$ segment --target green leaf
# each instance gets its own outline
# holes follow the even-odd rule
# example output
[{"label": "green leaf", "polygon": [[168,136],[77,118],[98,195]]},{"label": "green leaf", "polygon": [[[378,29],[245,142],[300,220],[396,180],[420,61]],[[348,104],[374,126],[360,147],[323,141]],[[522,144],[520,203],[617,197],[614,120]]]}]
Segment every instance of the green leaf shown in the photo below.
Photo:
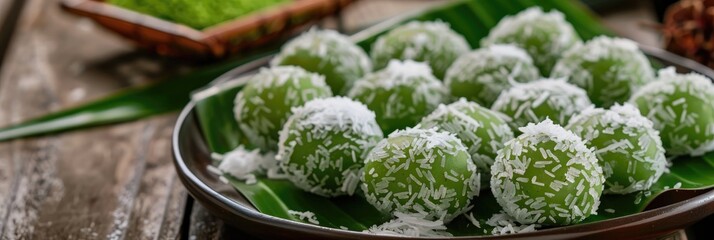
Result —
[{"label": "green leaf", "polygon": [[[263,178],[259,178],[256,184],[249,185],[228,176],[226,176],[231,184],[235,187],[258,209],[263,213],[278,217],[298,221],[300,221],[295,215],[290,215],[289,210],[301,212],[309,211],[315,214],[317,220],[321,226],[330,227],[339,229],[345,227],[350,230],[358,231],[367,230],[370,226],[387,221],[389,217],[384,215],[373,207],[361,197],[349,197],[327,198],[312,194],[308,194],[302,190],[295,187],[291,182],[284,180],[276,180]],[[309,221],[301,220],[306,223],[310,223]]]},{"label": "green leaf", "polygon": [[[563,0],[552,0],[482,1],[458,1],[457,2],[414,15],[386,22],[357,34],[354,38],[361,47],[368,49],[379,35],[400,24],[412,20],[441,20],[450,24],[452,28],[464,35],[472,46],[477,47],[481,38],[503,17],[537,4],[545,9],[556,9],[564,13],[566,17],[575,27],[581,37],[586,40],[599,35],[608,35],[612,33],[603,27],[592,14],[576,2]],[[257,185],[247,185],[232,179],[231,184],[249,199],[258,210],[266,214],[295,220],[287,210],[308,211],[316,213],[320,225],[337,228],[341,225],[353,230],[361,230],[388,220],[359,196],[336,198],[326,198],[305,192],[295,187],[288,181],[259,178]],[[585,223],[605,220],[643,211],[655,198],[681,182],[681,189],[693,190],[714,187],[714,152],[702,157],[675,159],[669,173],[665,173],[649,192],[624,195],[604,195],[598,214],[587,219]],[[219,91],[211,90],[200,92],[201,97],[196,98],[198,118],[209,146],[215,152],[224,153],[245,142],[232,115],[233,99],[240,89],[241,83],[235,83],[216,87]],[[486,221],[494,214],[502,210],[489,190],[485,190],[476,198],[472,214],[479,221],[482,228],[477,228],[463,216],[458,217],[448,225],[450,232],[458,236],[479,235],[490,234],[492,227],[486,225]]]},{"label": "green leaf", "polygon": [[251,57],[210,66],[192,73],[180,76],[170,77],[165,80],[155,84],[127,89],[93,102],[57,112],[16,125],[0,128],[0,141],[5,141],[13,139],[61,132],[70,130],[139,119],[159,114],[180,110],[189,102],[189,97],[191,92],[206,85],[225,72],[238,66],[254,60],[267,54],[258,54]]}]

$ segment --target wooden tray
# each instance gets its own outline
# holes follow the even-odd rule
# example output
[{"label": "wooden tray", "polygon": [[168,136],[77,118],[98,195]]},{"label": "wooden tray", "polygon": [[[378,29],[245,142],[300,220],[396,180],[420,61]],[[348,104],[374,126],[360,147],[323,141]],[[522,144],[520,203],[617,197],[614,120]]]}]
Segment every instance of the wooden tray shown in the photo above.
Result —
[{"label": "wooden tray", "polygon": [[106,3],[101,0],[61,0],[61,6],[68,12],[90,18],[99,24],[135,42],[141,47],[165,56],[188,58],[221,58],[239,53],[244,50],[254,48],[275,40],[325,17],[338,14],[343,8],[358,0],[295,0],[291,3],[279,5],[251,13],[242,17],[201,30],[161,19]]}]

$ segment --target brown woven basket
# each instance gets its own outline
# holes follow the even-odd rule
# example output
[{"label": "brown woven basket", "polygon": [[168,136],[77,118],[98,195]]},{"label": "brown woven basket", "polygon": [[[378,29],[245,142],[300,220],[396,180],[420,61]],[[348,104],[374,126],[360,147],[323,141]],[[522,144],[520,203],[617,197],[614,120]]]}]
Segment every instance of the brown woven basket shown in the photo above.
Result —
[{"label": "brown woven basket", "polygon": [[72,13],[90,18],[99,24],[135,42],[140,46],[155,52],[161,55],[186,58],[220,58],[236,54],[244,50],[257,47],[284,36],[319,19],[339,13],[343,8],[358,0],[295,0],[291,3],[278,5],[267,9],[255,12],[215,26],[200,30],[126,9],[106,3],[101,0],[62,0],[61,5],[64,9]]}]

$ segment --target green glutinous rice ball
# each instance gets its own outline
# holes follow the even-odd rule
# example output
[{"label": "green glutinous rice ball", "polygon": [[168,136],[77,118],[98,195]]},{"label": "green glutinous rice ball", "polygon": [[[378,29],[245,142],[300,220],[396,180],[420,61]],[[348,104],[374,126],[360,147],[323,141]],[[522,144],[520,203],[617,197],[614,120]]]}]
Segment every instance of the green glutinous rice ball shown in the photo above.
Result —
[{"label": "green glutinous rice ball", "polygon": [[366,53],[347,37],[332,30],[320,30],[312,29],[284,45],[281,52],[272,60],[271,65],[275,66],[280,65],[291,65],[298,66],[311,72],[318,73],[325,76],[327,83],[335,94],[346,94],[356,80],[360,78],[365,74],[371,72],[372,68],[371,61]]},{"label": "green glutinous rice ball", "polygon": [[503,208],[505,212],[523,224],[537,224],[545,226],[559,226],[577,223],[583,220],[592,214],[596,214],[603,188],[604,177],[595,155],[585,144],[581,138],[548,120],[536,124],[532,123],[520,129],[524,133],[506,144],[504,148],[499,152],[491,171],[491,189],[497,201]]},{"label": "green glutinous rice ball", "polygon": [[348,96],[365,104],[368,108],[376,113],[377,121],[384,133],[388,134],[396,130],[414,126],[425,116],[431,112],[447,99],[447,91],[442,82],[433,76],[428,65],[408,60],[401,62],[393,59],[386,69],[368,75],[355,83]]},{"label": "green glutinous rice ball", "polygon": [[434,22],[423,22],[413,21],[392,30],[378,39],[373,45],[371,51],[371,55],[376,69],[381,69],[387,66],[392,59],[407,60],[412,60],[428,63],[433,70],[434,74],[437,78],[442,79],[450,65],[462,54],[468,52],[470,48],[464,37],[453,31],[448,24],[440,21]]},{"label": "green glutinous rice ball", "polygon": [[555,10],[544,12],[538,7],[532,7],[521,12],[513,16],[504,17],[490,32],[488,36],[481,41],[481,46],[486,46],[501,43],[510,43],[515,44],[524,49],[532,56],[535,63],[543,76],[549,76],[552,68],[564,52],[577,44],[581,41],[571,24],[566,21],[563,14]]},{"label": "green glutinous rice ball", "polygon": [[656,182],[666,169],[667,162],[658,131],[653,128],[652,122],[640,114],[637,108],[629,104],[622,105],[616,104],[608,110],[600,108],[589,108],[572,118],[566,128],[582,138],[589,146],[593,147],[606,178],[605,187],[605,193],[624,194],[640,191],[647,190]]},{"label": "green glutinous rice ball", "polygon": [[511,81],[522,82],[527,82],[539,79],[540,77],[538,69],[533,64],[533,60],[524,50],[512,45],[501,45],[497,44],[482,48],[463,55],[456,60],[446,73],[445,82],[452,96],[458,98],[462,97],[486,107],[490,107],[501,92],[511,87]]},{"label": "green glutinous rice ball", "polygon": [[636,43],[626,39],[601,36],[593,39],[582,45],[574,47],[564,53],[564,55],[555,66],[551,74],[553,78],[568,78],[570,82],[586,90],[591,100],[596,106],[609,107],[618,102],[625,102],[638,89],[646,83],[654,80],[654,72],[647,58],[639,49]]},{"label": "green glutinous rice ball", "polygon": [[459,139],[452,134],[431,129],[419,129],[415,128],[393,132],[388,138],[381,141],[369,154],[366,161],[362,178],[362,189],[368,202],[384,213],[391,214],[397,213],[416,214],[428,220],[442,219],[447,222],[471,208],[471,200],[478,192],[480,179],[476,167],[471,160],[466,148]]},{"label": "green glutinous rice ball", "polygon": [[243,134],[245,134],[250,143],[264,151],[272,151],[277,150],[279,132],[285,122],[291,114],[291,108],[300,106],[312,99],[331,97],[332,93],[323,76],[309,72],[297,67],[286,66],[261,69],[259,73],[251,77],[244,89],[239,92],[235,99],[234,115]]},{"label": "green glutinous rice ball", "polygon": [[502,149],[504,143],[510,140],[514,137],[513,133],[509,126],[500,113],[495,112],[483,107],[473,102],[469,102],[462,98],[458,101],[448,105],[441,105],[432,113],[424,118],[420,124],[421,128],[427,129],[436,127],[439,130],[450,132],[455,134],[467,148],[472,160],[478,168],[481,176],[481,187],[485,188],[489,186],[490,176],[490,170],[496,156],[498,150]]},{"label": "green glutinous rice ball", "polygon": [[591,105],[586,93],[584,90],[568,83],[563,79],[542,79],[540,80],[516,85],[502,93],[493,105],[492,110],[503,113],[511,119],[509,123],[514,131],[520,127],[526,126],[529,123],[536,123],[544,120],[548,118],[557,124],[566,124],[571,116]]},{"label": "green glutinous rice ball", "polygon": [[301,107],[294,108],[293,114],[288,120],[280,133],[279,149],[277,158],[283,171],[296,186],[306,191],[328,197],[353,194],[359,183],[359,172],[369,151],[381,140],[383,135],[376,122],[374,113],[361,103],[342,97],[328,98],[311,100]]},{"label": "green glutinous rice ball", "polygon": [[674,68],[668,68],[659,72],[659,79],[646,85],[632,96],[630,102],[636,105],[642,113],[654,123],[655,129],[659,130],[665,150],[671,155],[683,155],[700,156],[714,149],[714,85],[709,78],[696,73],[682,74],[676,74]]}]

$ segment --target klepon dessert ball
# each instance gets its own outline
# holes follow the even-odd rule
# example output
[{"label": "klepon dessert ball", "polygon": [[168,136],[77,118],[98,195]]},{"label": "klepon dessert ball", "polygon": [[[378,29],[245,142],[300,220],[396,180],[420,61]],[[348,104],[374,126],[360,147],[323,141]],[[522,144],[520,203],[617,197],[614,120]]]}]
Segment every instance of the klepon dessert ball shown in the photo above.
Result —
[{"label": "klepon dessert ball", "polygon": [[683,155],[700,156],[714,149],[714,85],[709,78],[696,73],[680,74],[675,73],[672,67],[659,72],[659,80],[649,83],[632,96],[630,102],[638,107],[642,114],[651,120],[654,124],[655,129],[659,130],[663,145],[669,155]]},{"label": "klepon dessert ball", "polygon": [[605,179],[596,157],[581,138],[548,120],[536,124],[532,123],[520,129],[523,133],[516,138],[506,143],[505,147],[499,152],[491,171],[491,189],[497,201],[507,214],[523,224],[539,224],[545,226],[559,226],[568,225],[580,222],[592,214],[596,214],[598,209]]},{"label": "klepon dessert ball", "polygon": [[264,151],[274,151],[278,148],[277,143],[280,130],[291,113],[291,108],[300,106],[312,99],[330,97],[332,93],[323,76],[309,72],[297,67],[275,67],[261,69],[259,73],[253,76],[235,98],[234,115],[241,130],[246,136],[250,143]]},{"label": "klepon dessert ball", "polygon": [[490,176],[490,170],[498,151],[503,148],[505,142],[511,140],[514,136],[512,131],[507,123],[503,118],[501,114],[480,106],[476,103],[462,99],[449,105],[440,105],[437,109],[422,120],[419,126],[425,129],[435,128],[455,134],[462,142],[466,147],[474,163],[478,168],[481,178],[481,187],[485,188],[489,186]]},{"label": "klepon dessert ball", "polygon": [[593,148],[606,177],[605,188],[605,193],[625,194],[649,189],[659,178],[667,168],[667,162],[658,131],[653,128],[652,122],[640,114],[637,108],[629,104],[622,105],[616,104],[608,110],[600,108],[589,108],[572,118],[566,128],[582,138],[588,145]]},{"label": "klepon dessert ball", "polygon": [[320,74],[325,76],[326,83],[330,86],[334,94],[339,95],[346,94],[356,81],[372,70],[372,65],[368,55],[359,47],[346,36],[332,30],[322,30],[313,29],[286,43],[279,54],[275,56],[271,62],[272,66],[287,65],[298,66],[308,71]]},{"label": "klepon dessert ball", "polygon": [[575,31],[572,25],[566,21],[564,16],[561,12],[554,10],[548,12],[544,12],[538,7],[531,7],[515,15],[504,17],[490,32],[488,36],[481,41],[481,46],[487,46],[495,44],[514,44],[526,50],[533,59],[540,72],[544,76],[549,76],[552,68],[564,52],[582,41]]},{"label": "klepon dessert ball", "polygon": [[363,104],[343,97],[328,98],[311,100],[301,107],[294,108],[293,112],[280,133],[279,149],[277,158],[283,171],[296,186],[306,191],[325,196],[352,195],[359,183],[359,171],[363,167],[365,159],[369,151],[382,139],[383,135],[376,122],[374,113],[366,108]]},{"label": "klepon dessert ball", "polygon": [[464,38],[450,28],[448,24],[440,21],[432,22],[423,22],[413,21],[396,28],[381,36],[377,40],[373,45],[370,53],[376,70],[387,67],[389,63],[392,59],[405,60],[412,60],[429,64],[437,78],[442,79],[450,66],[460,55],[470,51],[470,47]]},{"label": "klepon dessert ball", "polygon": [[506,90],[512,86],[514,81],[522,83],[537,80],[541,77],[538,70],[533,63],[532,58],[523,50],[513,45],[502,45],[496,44],[479,49],[461,56],[448,70],[444,81],[452,96],[456,98],[463,97],[470,101],[473,101],[485,107],[490,107],[502,91]]},{"label": "klepon dessert ball", "polygon": [[447,100],[447,91],[442,83],[432,75],[428,65],[408,60],[404,62],[393,60],[387,68],[368,75],[363,79],[359,80],[347,96],[363,103],[376,114],[377,121],[384,133],[388,134],[396,130],[414,126],[425,116],[434,110],[440,104]]},{"label": "klepon dessert ball", "polygon": [[477,169],[473,163],[465,146],[452,134],[431,129],[409,129],[396,131],[383,140],[371,151],[366,160],[362,180],[362,189],[368,202],[384,213],[391,214],[399,213],[418,214],[428,220],[442,219],[447,222],[462,213],[470,209],[473,196],[477,194],[479,189],[479,177]]}]

